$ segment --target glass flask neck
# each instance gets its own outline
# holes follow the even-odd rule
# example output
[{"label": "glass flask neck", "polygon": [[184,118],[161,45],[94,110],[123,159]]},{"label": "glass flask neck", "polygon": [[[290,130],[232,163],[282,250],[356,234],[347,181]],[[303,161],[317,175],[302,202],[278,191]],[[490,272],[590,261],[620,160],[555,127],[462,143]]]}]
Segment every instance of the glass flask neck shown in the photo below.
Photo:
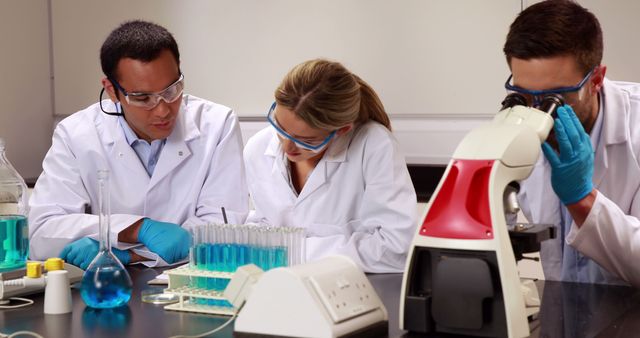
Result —
[{"label": "glass flask neck", "polygon": [[110,240],[109,236],[110,230],[110,203],[109,180],[109,170],[98,170],[99,200],[99,229],[100,251],[111,251]]},{"label": "glass flask neck", "polygon": [[13,169],[13,168],[8,160],[6,156],[6,151],[5,144],[4,140],[0,138],[0,166],[7,166]]},{"label": "glass flask neck", "polygon": [[0,214],[16,214],[26,216],[28,213],[27,188],[24,180],[11,164],[6,156],[4,140],[0,138]]}]

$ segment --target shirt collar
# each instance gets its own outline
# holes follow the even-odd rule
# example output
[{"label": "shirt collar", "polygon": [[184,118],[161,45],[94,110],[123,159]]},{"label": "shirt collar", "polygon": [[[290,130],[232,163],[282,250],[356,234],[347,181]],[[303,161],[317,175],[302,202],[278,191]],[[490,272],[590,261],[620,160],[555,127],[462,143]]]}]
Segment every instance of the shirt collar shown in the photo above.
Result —
[{"label": "shirt collar", "polygon": [[599,109],[598,114],[591,133],[590,138],[592,142],[593,149],[596,149],[598,144],[599,144],[602,136],[602,128],[604,117],[603,118],[604,112],[604,95],[598,94],[600,95],[599,102]]},{"label": "shirt collar", "polygon": [[135,133],[131,128],[126,121],[123,116],[118,116],[118,121],[125,135],[127,142],[130,146],[133,146],[137,141],[141,141],[141,140]]},{"label": "shirt collar", "polygon": [[152,140],[152,142],[148,142],[138,137],[134,131],[131,128],[128,123],[123,116],[118,116],[118,121],[125,135],[127,142],[130,146],[134,146],[136,143],[143,142],[146,144],[151,144],[160,142],[165,143],[167,138],[160,140]]}]

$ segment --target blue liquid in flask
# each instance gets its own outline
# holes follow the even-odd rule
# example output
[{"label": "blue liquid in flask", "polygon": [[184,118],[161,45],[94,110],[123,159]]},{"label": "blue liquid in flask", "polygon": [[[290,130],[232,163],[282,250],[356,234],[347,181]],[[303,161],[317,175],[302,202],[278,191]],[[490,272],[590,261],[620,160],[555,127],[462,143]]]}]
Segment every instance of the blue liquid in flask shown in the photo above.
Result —
[{"label": "blue liquid in flask", "polygon": [[0,215],[0,272],[12,270],[25,267],[28,254],[28,229],[26,217],[21,215]]},{"label": "blue liquid in flask", "polygon": [[126,270],[111,252],[103,251],[94,260],[85,272],[81,285],[81,296],[83,300],[89,307],[96,308],[113,308],[126,305],[131,298],[132,288],[132,282]]}]

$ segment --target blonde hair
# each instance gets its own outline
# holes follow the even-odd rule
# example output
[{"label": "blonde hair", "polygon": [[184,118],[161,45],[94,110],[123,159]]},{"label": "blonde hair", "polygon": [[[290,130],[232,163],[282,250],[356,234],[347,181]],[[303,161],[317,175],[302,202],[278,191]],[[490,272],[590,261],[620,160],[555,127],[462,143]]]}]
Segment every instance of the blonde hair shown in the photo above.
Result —
[{"label": "blonde hair", "polygon": [[390,121],[382,103],[375,91],[362,79],[345,68],[342,64],[322,59],[317,59],[304,62],[294,67],[285,77],[275,92],[276,103],[292,110],[303,120],[312,127],[327,130],[334,130],[351,123],[358,125],[371,120],[378,122],[391,130]]}]

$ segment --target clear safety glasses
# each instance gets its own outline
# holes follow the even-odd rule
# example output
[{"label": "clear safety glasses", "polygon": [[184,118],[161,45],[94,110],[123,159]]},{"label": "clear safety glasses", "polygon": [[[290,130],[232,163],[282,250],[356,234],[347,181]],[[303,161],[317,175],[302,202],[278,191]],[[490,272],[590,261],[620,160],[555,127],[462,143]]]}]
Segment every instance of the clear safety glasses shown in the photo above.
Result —
[{"label": "clear safety glasses", "polygon": [[584,85],[586,84],[597,67],[593,67],[586,75],[576,86],[566,87],[562,87],[554,89],[544,90],[529,90],[511,84],[513,75],[510,75],[505,83],[505,87],[508,93],[517,93],[523,95],[527,101],[528,105],[532,107],[536,107],[539,106],[545,96],[549,94],[558,94],[562,95],[567,103],[570,104],[582,100],[584,93]]},{"label": "clear safety glasses", "polygon": [[159,92],[151,93],[133,92],[129,93],[114,79],[109,79],[117,89],[123,93],[128,104],[148,110],[155,108],[159,103],[161,99],[167,103],[171,103],[177,100],[182,95],[184,87],[184,75],[180,73],[180,77],[173,83],[165,89]]},{"label": "clear safety glasses", "polygon": [[322,140],[307,140],[303,141],[296,138],[292,136],[282,129],[277,122],[273,115],[276,105],[275,101],[271,106],[269,110],[267,115],[267,119],[269,122],[275,129],[281,137],[286,138],[294,142],[297,147],[306,150],[316,153],[321,152],[335,135],[337,130],[332,131],[327,137]]}]

